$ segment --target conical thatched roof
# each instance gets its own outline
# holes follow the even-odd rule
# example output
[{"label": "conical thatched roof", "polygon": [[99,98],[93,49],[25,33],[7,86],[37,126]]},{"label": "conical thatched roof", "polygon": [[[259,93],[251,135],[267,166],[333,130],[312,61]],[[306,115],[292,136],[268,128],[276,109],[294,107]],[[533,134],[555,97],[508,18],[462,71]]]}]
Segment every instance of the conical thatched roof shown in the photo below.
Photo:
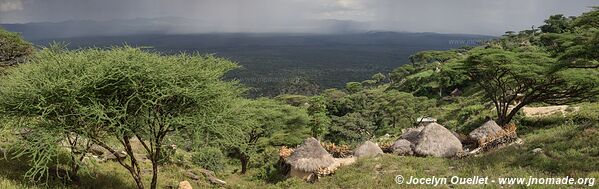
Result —
[{"label": "conical thatched roof", "polygon": [[384,153],[380,147],[376,144],[370,141],[366,141],[355,150],[354,155],[357,157],[368,157],[375,156],[378,154],[382,154]]},{"label": "conical thatched roof", "polygon": [[419,135],[416,144],[414,151],[417,155],[440,157],[451,157],[462,151],[462,145],[458,138],[453,135],[450,131],[441,125],[434,123],[426,125]]},{"label": "conical thatched roof", "polygon": [[307,172],[311,172],[319,170],[319,169],[328,167],[330,164],[334,163],[333,157],[323,148],[318,140],[314,138],[307,138],[302,145],[295,149],[291,156],[286,159],[286,162],[292,166],[292,168]]},{"label": "conical thatched roof", "polygon": [[412,143],[416,143],[417,139],[418,141],[418,136],[420,133],[424,128],[424,126],[417,126],[419,127],[405,129],[402,134],[401,133],[400,139],[403,139],[407,140]]},{"label": "conical thatched roof", "polygon": [[498,133],[503,131],[503,129],[495,122],[496,121],[490,120],[486,122],[481,126],[475,129],[471,132],[469,133],[469,137],[474,140],[480,140],[486,138],[490,136],[496,135]]},{"label": "conical thatched roof", "polygon": [[409,141],[405,139],[399,139],[392,145],[391,149],[394,154],[401,155],[412,155],[413,153],[413,149],[412,149],[414,145]]}]

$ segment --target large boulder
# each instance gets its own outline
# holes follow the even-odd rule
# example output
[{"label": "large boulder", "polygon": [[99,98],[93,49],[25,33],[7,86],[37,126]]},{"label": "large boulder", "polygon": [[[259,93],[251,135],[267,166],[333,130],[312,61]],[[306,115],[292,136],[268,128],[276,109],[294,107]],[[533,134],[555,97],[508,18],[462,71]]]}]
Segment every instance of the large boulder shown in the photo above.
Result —
[{"label": "large boulder", "polygon": [[376,144],[370,141],[367,141],[364,143],[355,150],[354,155],[354,156],[359,158],[362,157],[371,157],[375,156],[379,154],[383,154],[384,153],[380,147]]},{"label": "large boulder", "polygon": [[405,139],[398,139],[391,147],[391,151],[392,149],[393,154],[400,155],[413,155],[413,144],[409,141]]},{"label": "large boulder", "polygon": [[400,137],[400,139],[404,139],[414,144],[415,143],[417,142],[419,134],[423,130],[425,126],[419,126],[417,127],[412,128],[408,128],[404,130],[403,130],[402,134]]},{"label": "large boulder", "polygon": [[470,140],[475,141],[483,141],[490,137],[493,137],[497,135],[502,132],[503,132],[503,130],[497,123],[492,120],[489,120],[481,126],[475,129],[471,132],[470,132],[468,136]]},{"label": "large boulder", "polygon": [[463,152],[462,145],[459,139],[452,134],[452,132],[447,129],[443,126],[436,123],[432,123],[425,126],[418,136],[418,139],[415,144],[414,152],[419,155],[425,156],[444,157],[452,157],[459,153]]},{"label": "large boulder", "polygon": [[99,157],[103,160],[116,161],[119,159],[124,159],[127,157],[127,153],[125,151],[119,150],[115,151],[117,152],[116,156],[108,150],[103,147],[99,146],[100,145],[93,144],[89,149],[88,151],[93,155]]}]

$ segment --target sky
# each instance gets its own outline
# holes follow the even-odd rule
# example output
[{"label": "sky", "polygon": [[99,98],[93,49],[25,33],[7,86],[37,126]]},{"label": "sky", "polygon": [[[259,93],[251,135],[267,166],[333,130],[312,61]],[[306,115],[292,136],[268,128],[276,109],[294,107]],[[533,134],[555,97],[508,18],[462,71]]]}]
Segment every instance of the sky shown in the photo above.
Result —
[{"label": "sky", "polygon": [[330,31],[330,24],[334,21],[344,27],[367,31],[389,31],[459,33],[494,35],[499,35],[509,30],[518,31],[541,25],[548,16],[554,14],[579,15],[583,12],[590,10],[589,6],[599,6],[599,0],[0,0],[0,23],[56,22],[72,20],[121,20],[141,18],[181,18],[193,21],[185,22],[195,27],[186,27],[186,31],[206,31],[207,27],[213,32],[309,32]]}]

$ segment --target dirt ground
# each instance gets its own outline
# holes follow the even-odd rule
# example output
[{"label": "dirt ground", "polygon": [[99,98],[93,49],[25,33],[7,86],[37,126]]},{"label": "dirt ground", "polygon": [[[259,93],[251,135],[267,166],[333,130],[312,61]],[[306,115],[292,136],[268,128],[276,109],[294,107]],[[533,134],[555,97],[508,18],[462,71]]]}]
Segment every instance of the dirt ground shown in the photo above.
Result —
[{"label": "dirt ground", "polygon": [[577,107],[571,107],[567,105],[557,105],[559,106],[554,106],[534,107],[526,107],[522,108],[523,113],[528,117],[542,117],[552,115],[556,113],[561,113],[564,115],[568,113],[576,112],[581,108]]}]

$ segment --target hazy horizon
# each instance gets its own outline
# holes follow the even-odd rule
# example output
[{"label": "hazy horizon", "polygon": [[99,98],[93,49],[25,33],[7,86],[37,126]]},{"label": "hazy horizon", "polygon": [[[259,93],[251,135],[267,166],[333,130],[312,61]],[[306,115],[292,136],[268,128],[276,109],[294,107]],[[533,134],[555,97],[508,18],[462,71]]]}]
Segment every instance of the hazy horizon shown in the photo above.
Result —
[{"label": "hazy horizon", "polygon": [[447,1],[443,0],[426,0],[418,1],[396,0],[258,0],[251,1],[237,0],[173,0],[169,1],[157,0],[107,0],[101,1],[79,0],[0,0],[0,23],[29,23],[75,21],[83,20],[102,21],[145,19],[180,18],[172,23],[168,20],[150,24],[166,28],[173,33],[307,33],[333,33],[341,31],[380,31],[454,33],[489,35],[500,35],[509,30],[517,31],[539,26],[549,15],[558,14],[574,16],[590,10],[589,6],[598,6],[599,2],[591,0],[564,1],[554,0],[527,0],[523,1],[513,0],[496,1],[462,0]]}]

